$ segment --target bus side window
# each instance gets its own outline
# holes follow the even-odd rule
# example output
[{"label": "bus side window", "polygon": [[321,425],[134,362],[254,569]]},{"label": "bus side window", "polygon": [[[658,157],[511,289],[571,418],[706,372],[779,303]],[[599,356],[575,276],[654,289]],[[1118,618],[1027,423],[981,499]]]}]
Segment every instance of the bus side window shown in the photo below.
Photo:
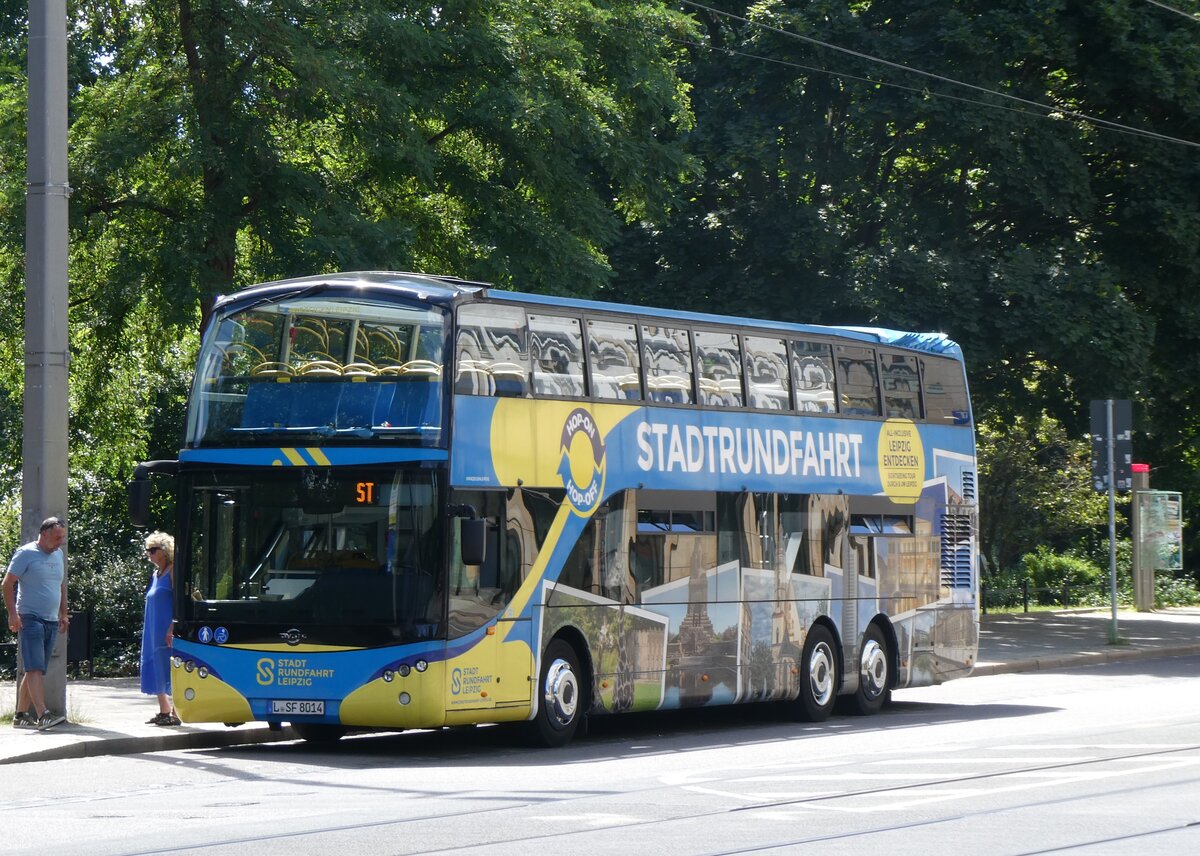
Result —
[{"label": "bus side window", "polygon": [[461,545],[461,518],[451,519],[451,530],[453,539],[449,580],[449,629],[452,637],[461,635],[482,626],[499,613],[511,597],[514,576],[506,564],[516,558],[508,543],[506,519],[504,515],[505,495],[502,491],[463,491],[456,496],[455,503],[470,506],[487,521],[486,552],[483,565],[467,565],[462,562]]},{"label": "bus side window", "polygon": [[469,304],[460,309],[458,315],[458,332],[455,351],[455,392],[459,394],[522,397],[528,394],[530,373],[529,332],[525,312],[522,308],[489,304]]},{"label": "bus side window", "polygon": [[922,383],[927,421],[944,425],[968,425],[971,421],[967,389],[962,364],[954,360],[938,357],[921,357],[919,361],[921,369]]},{"label": "bus side window", "polygon": [[750,336],[745,339],[748,384],[750,391],[750,406],[760,409],[777,410],[788,410],[790,400],[789,377],[789,362],[784,340]]},{"label": "bus side window", "polygon": [[652,401],[677,404],[693,402],[693,361],[689,330],[685,329],[643,325],[641,329],[645,353],[644,368],[647,397]]},{"label": "bus side window", "polygon": [[791,348],[792,360],[792,374],[795,398],[795,410],[805,412],[833,413],[837,411],[834,381],[834,363],[830,345],[816,342],[794,341]]},{"label": "bus side window", "polygon": [[539,395],[570,397],[584,396],[583,342],[579,319],[529,314],[529,320],[534,392]]},{"label": "bus side window", "polygon": [[878,372],[873,349],[866,347],[839,345],[836,348],[836,363],[838,390],[840,394],[840,412],[847,415],[872,416],[880,416]]},{"label": "bus side window", "polygon": [[636,329],[633,324],[590,319],[587,323],[588,341],[588,366],[592,395],[597,398],[619,400],[638,400],[642,398],[640,371],[641,364]]},{"label": "bus side window", "polygon": [[881,382],[884,405],[884,416],[889,418],[896,417],[916,420],[921,418],[921,408],[916,357],[892,353],[880,353]]},{"label": "bus side window", "polygon": [[700,403],[711,406],[741,407],[743,402],[741,353],[736,334],[702,330],[695,333],[699,375]]}]

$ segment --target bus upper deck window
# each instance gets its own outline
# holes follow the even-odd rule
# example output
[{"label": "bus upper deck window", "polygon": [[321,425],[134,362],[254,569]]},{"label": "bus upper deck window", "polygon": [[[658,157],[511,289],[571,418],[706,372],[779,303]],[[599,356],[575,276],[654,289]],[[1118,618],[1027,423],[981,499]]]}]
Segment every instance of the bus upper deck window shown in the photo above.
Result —
[{"label": "bus upper deck window", "polygon": [[689,331],[685,329],[645,325],[641,327],[645,359],[645,376],[648,398],[654,401],[666,403],[693,403],[693,362]]},{"label": "bus upper deck window", "polygon": [[741,407],[744,403],[741,352],[737,337],[734,333],[700,330],[695,333],[698,362],[700,398],[701,403],[712,406]]},{"label": "bus upper deck window", "polygon": [[455,393],[464,394],[524,397],[528,392],[530,374],[529,331],[524,308],[489,304],[472,304],[460,308],[458,319],[458,334],[456,342],[456,368]]},{"label": "bus upper deck window", "polygon": [[885,416],[889,418],[897,417],[915,420],[922,418],[916,357],[890,353],[880,353],[881,382]]},{"label": "bus upper deck window", "polygon": [[838,345],[836,349],[836,370],[841,413],[849,415],[868,416],[880,416],[878,372],[873,348],[865,347]]},{"label": "bus upper deck window", "polygon": [[749,405],[758,409],[779,410],[790,410],[789,363],[785,342],[781,339],[747,336],[745,340],[747,367],[747,379],[750,392]]},{"label": "bus upper deck window", "polygon": [[834,382],[834,362],[830,345],[816,342],[794,341],[791,349],[792,355],[791,362],[795,399],[795,409],[804,412],[833,413],[837,410]]},{"label": "bus upper deck window", "polygon": [[575,397],[585,395],[583,360],[583,345],[580,321],[574,318],[529,314],[529,321],[533,387],[537,395]]},{"label": "bus upper deck window", "polygon": [[641,400],[640,360],[636,329],[633,324],[613,321],[589,320],[587,324],[588,340],[588,358],[592,395],[598,398],[620,400]]}]

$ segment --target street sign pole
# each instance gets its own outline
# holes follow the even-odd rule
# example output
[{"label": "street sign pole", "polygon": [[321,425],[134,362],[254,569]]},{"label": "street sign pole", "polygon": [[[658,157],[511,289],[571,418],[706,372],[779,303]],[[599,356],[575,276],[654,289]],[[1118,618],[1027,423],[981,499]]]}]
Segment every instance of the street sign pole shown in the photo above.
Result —
[{"label": "street sign pole", "polygon": [[1106,429],[1108,506],[1110,578],[1111,622],[1109,633],[1109,644],[1119,643],[1116,572],[1115,476],[1115,448],[1116,444],[1113,414],[1113,400],[1109,398],[1106,402]]},{"label": "street sign pole", "polygon": [[1119,644],[1117,611],[1115,494],[1118,490],[1127,491],[1133,489],[1132,460],[1132,409],[1130,400],[1091,400],[1090,411],[1090,426],[1092,474],[1093,486],[1097,492],[1107,490],[1108,500],[1110,595],[1112,613],[1109,640],[1111,644]]}]

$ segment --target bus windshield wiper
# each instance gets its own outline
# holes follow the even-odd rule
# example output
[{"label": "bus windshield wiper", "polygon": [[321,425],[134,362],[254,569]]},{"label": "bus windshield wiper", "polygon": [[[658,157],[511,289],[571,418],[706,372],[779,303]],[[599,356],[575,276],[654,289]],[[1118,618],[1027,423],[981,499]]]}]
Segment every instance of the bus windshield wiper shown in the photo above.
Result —
[{"label": "bus windshield wiper", "polygon": [[330,284],[326,282],[320,282],[296,292],[288,292],[272,295],[266,295],[244,306],[238,307],[236,311],[240,314],[263,306],[281,302],[285,300],[304,299],[321,293],[329,288]]},{"label": "bus windshield wiper", "polygon": [[331,426],[262,426],[260,427],[240,427],[227,429],[230,433],[260,435],[266,436],[280,434],[284,435],[299,434],[313,434],[319,436],[335,436],[339,431]]}]

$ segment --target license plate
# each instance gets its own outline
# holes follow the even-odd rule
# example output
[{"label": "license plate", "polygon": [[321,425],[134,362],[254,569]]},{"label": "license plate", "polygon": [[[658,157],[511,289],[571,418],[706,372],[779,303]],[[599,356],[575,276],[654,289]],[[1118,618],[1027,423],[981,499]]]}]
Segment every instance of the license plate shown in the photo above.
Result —
[{"label": "license plate", "polygon": [[325,714],[325,702],[321,700],[272,700],[270,712],[275,715],[311,715],[320,716]]}]

